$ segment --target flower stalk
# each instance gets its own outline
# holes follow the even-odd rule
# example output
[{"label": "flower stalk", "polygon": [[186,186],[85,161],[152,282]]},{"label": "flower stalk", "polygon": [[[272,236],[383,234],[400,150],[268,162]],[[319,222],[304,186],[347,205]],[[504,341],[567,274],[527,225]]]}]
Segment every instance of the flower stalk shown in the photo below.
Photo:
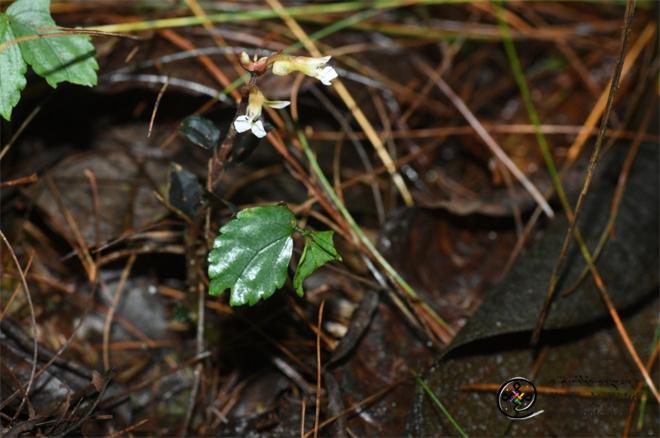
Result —
[{"label": "flower stalk", "polygon": [[263,75],[270,69],[275,76],[285,76],[291,73],[299,72],[319,80],[325,85],[331,85],[331,81],[339,76],[333,67],[327,65],[331,58],[330,56],[320,57],[291,56],[280,53],[267,57],[259,57],[255,54],[252,59],[245,51],[238,57],[242,68],[251,73],[252,79],[248,91],[248,103],[245,114],[237,116],[233,123],[234,128],[238,134],[249,131],[258,138],[266,137],[267,133],[261,118],[264,106],[277,109],[281,109],[290,105],[289,101],[268,100],[255,84],[257,77]]}]

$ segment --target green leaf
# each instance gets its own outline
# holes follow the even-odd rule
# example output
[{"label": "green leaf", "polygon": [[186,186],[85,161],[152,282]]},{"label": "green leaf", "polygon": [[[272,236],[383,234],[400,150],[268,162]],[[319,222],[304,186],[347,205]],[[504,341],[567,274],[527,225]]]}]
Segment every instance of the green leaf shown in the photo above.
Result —
[{"label": "green leaf", "polygon": [[[25,74],[27,69],[27,65],[23,59],[18,45],[14,44],[6,47],[0,51],[0,113],[6,120],[10,119],[12,111],[20,99],[21,90],[25,87],[26,83]],[[15,39],[16,37],[9,23],[9,17],[5,14],[0,14],[0,45],[8,41]]]},{"label": "green leaf", "polygon": [[[87,86],[94,86],[97,82],[96,72],[98,65],[94,57],[95,51],[88,35],[70,35],[72,36],[38,38],[19,43],[20,50],[26,62],[53,87],[64,81]],[[22,37],[37,35],[46,35],[60,32],[50,14],[50,0],[17,0],[7,9],[6,13],[9,18],[9,24],[15,36]]]},{"label": "green leaf", "polygon": [[[70,35],[59,37],[47,37],[47,35],[60,32],[50,14],[50,0],[17,0],[7,8],[6,13],[0,14],[0,113],[6,120],[10,119],[12,110],[20,99],[20,93],[26,84],[25,75],[28,64],[53,87],[64,81],[87,86],[96,86],[98,65],[94,57],[95,51],[88,35]],[[46,37],[26,40],[16,43],[15,40],[22,37],[32,37],[36,35],[42,35]]]},{"label": "green leaf", "polygon": [[341,257],[337,252],[334,246],[333,239],[334,231],[311,232],[307,235],[305,241],[305,246],[295,274],[293,283],[299,297],[303,295],[303,281],[307,278],[316,270],[328,262],[334,260],[341,261]]},{"label": "green leaf", "polygon": [[220,235],[215,239],[213,249],[208,255],[210,286],[209,291],[210,295],[219,295],[227,289],[231,289],[230,305],[235,306],[248,304],[253,305],[258,301],[270,297],[276,289],[281,288],[285,282],[288,265],[292,254],[293,244],[292,234],[295,229],[295,217],[289,209],[283,206],[275,205],[271,206],[249,208],[239,212],[237,216],[220,229]]}]

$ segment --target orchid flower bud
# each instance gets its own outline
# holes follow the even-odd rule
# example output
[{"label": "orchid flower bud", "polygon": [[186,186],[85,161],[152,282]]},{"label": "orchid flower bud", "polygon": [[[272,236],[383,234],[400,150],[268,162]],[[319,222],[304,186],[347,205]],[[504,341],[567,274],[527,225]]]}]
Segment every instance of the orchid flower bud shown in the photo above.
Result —
[{"label": "orchid flower bud", "polygon": [[287,107],[291,103],[288,101],[268,101],[263,94],[256,86],[252,86],[249,91],[248,102],[245,115],[238,116],[234,122],[234,127],[237,132],[240,133],[250,130],[257,138],[263,138],[267,134],[261,120],[262,111],[264,105],[272,108],[279,109]]},{"label": "orchid flower bud", "polygon": [[326,65],[332,57],[330,56],[321,57],[317,58],[300,56],[291,56],[279,54],[271,57],[272,69],[273,74],[280,76],[284,76],[296,71],[320,80],[325,85],[331,85],[331,81],[337,77],[338,75],[334,68]]},{"label": "orchid flower bud", "polygon": [[242,52],[241,53],[239,59],[243,67],[246,68],[250,64],[251,60],[248,54],[244,51]]},{"label": "orchid flower bud", "polygon": [[244,50],[239,56],[239,60],[242,68],[249,72],[256,74],[258,76],[263,74],[267,69],[267,65],[268,57],[262,57],[260,58],[255,54],[252,60]]}]

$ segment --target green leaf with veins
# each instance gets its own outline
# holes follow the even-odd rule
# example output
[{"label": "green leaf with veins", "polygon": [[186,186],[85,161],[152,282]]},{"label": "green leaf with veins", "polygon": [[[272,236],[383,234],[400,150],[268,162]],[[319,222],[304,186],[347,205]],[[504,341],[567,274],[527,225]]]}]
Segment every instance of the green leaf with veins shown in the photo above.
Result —
[{"label": "green leaf with veins", "polygon": [[253,305],[260,300],[270,297],[276,289],[281,288],[286,280],[287,268],[291,258],[293,246],[292,235],[295,229],[295,217],[287,207],[276,205],[250,208],[240,211],[235,218],[222,227],[214,242],[213,248],[208,257],[208,273],[211,280],[209,290],[210,295],[219,295],[227,289],[231,292],[230,305],[235,306],[248,304]]},{"label": "green leaf with veins", "polygon": [[333,242],[333,230],[319,232],[311,232],[305,238],[305,246],[297,267],[293,283],[298,295],[303,297],[303,281],[307,278],[315,271],[326,263],[333,260],[341,261],[341,257],[337,252]]},{"label": "green leaf with veins", "polygon": [[[25,74],[27,69],[27,65],[23,59],[18,45],[14,44],[5,47],[0,53],[0,115],[9,121],[13,109],[20,99],[20,94],[26,83]],[[10,41],[17,38],[10,25],[10,18],[5,14],[0,14],[0,44]]]},{"label": "green leaf with veins", "polygon": [[[87,86],[94,86],[97,82],[96,72],[98,65],[94,57],[95,51],[88,35],[70,35],[59,37],[47,37],[47,35],[60,32],[50,14],[50,0],[17,0],[8,7],[5,13],[0,14],[0,74],[0,115],[9,120],[13,108],[20,98],[20,92],[25,86],[26,63],[30,65],[35,72],[44,78],[53,87],[64,81]],[[22,37],[32,37],[36,35],[42,35],[46,37],[26,40],[16,43],[12,41]]]}]

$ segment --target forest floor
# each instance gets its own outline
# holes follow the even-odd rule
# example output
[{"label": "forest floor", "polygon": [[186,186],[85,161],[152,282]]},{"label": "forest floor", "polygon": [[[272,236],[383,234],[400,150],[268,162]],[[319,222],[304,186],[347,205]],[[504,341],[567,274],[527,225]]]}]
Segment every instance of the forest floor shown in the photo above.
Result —
[{"label": "forest floor", "polygon": [[[658,124],[658,3],[638,1],[634,13],[625,1],[580,2],[378,1],[78,1],[53,1],[51,11],[58,26],[92,28],[99,70],[97,87],[62,85],[55,89],[33,74],[10,122],[0,121],[2,272],[0,293],[1,417],[3,435],[160,436],[301,436],[504,435],[658,435],[658,407],[648,377],[658,383]],[[231,307],[228,294],[208,295],[207,255],[220,228],[244,207],[285,203],[303,228],[335,231],[334,242],[343,261],[326,264],[304,282],[305,296],[296,296],[292,268],[283,289],[253,306]],[[245,110],[247,91],[239,54],[266,56],[285,50],[297,55],[327,55],[338,76],[330,87],[302,75],[260,77],[259,87],[268,99],[292,101],[287,109],[263,111],[269,133],[264,139],[234,132],[232,121]],[[498,411],[495,394],[502,383],[518,374],[534,380],[543,414],[526,422],[511,422]],[[598,263],[590,273],[569,228],[581,189],[589,201],[578,225]],[[559,280],[540,342],[529,344],[553,277]],[[449,362],[441,355],[461,344],[471,348]],[[196,137],[189,123],[200,123],[214,135]],[[301,258],[304,240],[295,237],[293,260]],[[572,405],[580,416],[552,409]],[[577,280],[575,290],[562,305],[564,292]],[[313,167],[306,152],[314,154],[321,167]],[[599,237],[605,248],[595,255]]]}]

